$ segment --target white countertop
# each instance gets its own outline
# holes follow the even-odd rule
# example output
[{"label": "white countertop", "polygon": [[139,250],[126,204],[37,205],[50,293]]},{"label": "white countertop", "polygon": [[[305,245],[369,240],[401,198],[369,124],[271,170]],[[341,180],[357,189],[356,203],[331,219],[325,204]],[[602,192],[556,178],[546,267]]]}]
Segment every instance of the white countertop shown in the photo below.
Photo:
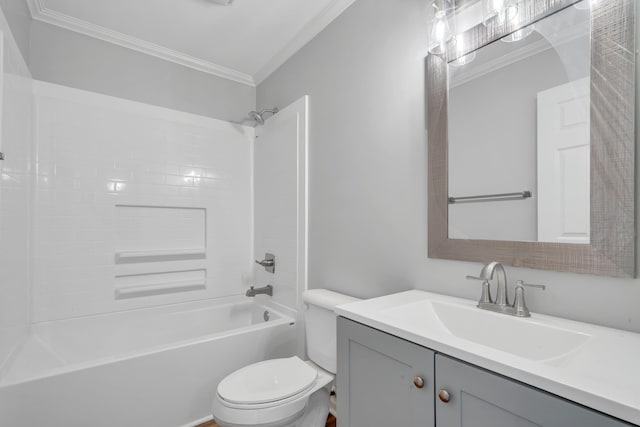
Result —
[{"label": "white countertop", "polygon": [[[422,310],[434,302],[476,310],[476,302],[417,290],[400,293],[338,306],[335,310],[337,314],[407,340],[525,383],[631,423],[640,424],[640,334],[634,333],[533,313],[531,318],[521,319],[501,314],[487,312],[488,325],[506,317],[510,318],[511,325],[520,321],[526,331],[527,323],[558,329],[574,331],[586,337],[575,349],[556,357],[534,360],[455,336],[441,321],[434,310]],[[541,341],[540,346],[544,347],[547,343]]]}]

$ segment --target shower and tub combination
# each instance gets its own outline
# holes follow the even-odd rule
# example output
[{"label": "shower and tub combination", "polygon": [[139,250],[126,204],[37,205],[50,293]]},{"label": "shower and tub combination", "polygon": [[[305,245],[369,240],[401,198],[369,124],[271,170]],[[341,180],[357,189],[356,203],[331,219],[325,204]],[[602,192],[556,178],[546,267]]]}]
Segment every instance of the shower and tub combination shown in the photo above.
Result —
[{"label": "shower and tub combination", "polygon": [[[92,19],[124,15],[113,5],[98,2],[73,10],[54,10],[53,2],[13,1],[0,8],[0,391],[0,426],[113,426],[187,427],[210,420],[217,383],[237,369],[269,358],[304,356],[304,336],[298,325],[303,292],[306,288],[306,149],[308,100],[304,97],[287,106],[256,105],[256,82],[251,73],[170,48],[162,54],[163,42],[140,39]],[[163,16],[173,22],[184,18],[179,44],[186,48],[197,21],[205,32],[225,27],[199,19],[211,15],[235,31],[252,27],[233,24],[255,15],[255,9],[231,0],[187,1],[178,15],[172,8],[155,10],[154,19]],[[47,25],[60,39],[25,30],[48,13],[73,20],[74,26]],[[207,36],[194,29],[206,46],[235,50],[229,57],[252,56],[246,49],[235,49],[222,38]],[[253,260],[266,252],[278,255],[278,267],[273,274],[257,267]],[[49,61],[73,69],[38,73],[42,81],[33,80],[29,66]],[[22,48],[31,45],[31,37],[49,45],[38,54],[23,56]],[[84,19],[75,12],[92,14],[91,32],[82,31]],[[66,44],[77,36],[84,40],[71,52]],[[138,21],[134,10],[125,13],[128,24]],[[102,30],[108,31],[108,40],[100,40]],[[61,52],[72,55],[60,62]],[[290,20],[277,25],[288,29]],[[250,40],[241,34],[235,41]],[[276,22],[285,15],[274,13]],[[150,23],[145,14],[140,22]]]},{"label": "shower and tub combination", "polygon": [[[145,426],[162,427],[193,426],[210,419],[217,382],[240,367],[271,358],[292,356],[299,353],[301,337],[297,325],[298,296],[306,286],[296,268],[300,253],[278,257],[283,267],[272,274],[255,267],[253,253],[261,244],[260,229],[253,227],[253,192],[254,180],[298,179],[298,164],[268,170],[272,177],[260,176],[261,152],[270,150],[268,133],[259,143],[266,146],[255,150],[255,127],[230,123],[38,81],[31,82],[35,107],[29,120],[34,128],[32,147],[34,163],[30,204],[25,204],[31,223],[29,269],[32,279],[23,299],[28,315],[22,331],[0,357],[0,425],[16,427],[40,425],[72,426]],[[297,239],[298,230],[288,231],[285,224],[268,232],[282,234],[282,241],[271,241],[274,246]],[[257,125],[279,110],[271,108],[251,115]],[[270,206],[269,215],[283,215],[284,206]],[[8,159],[14,151],[8,142],[2,149]],[[277,178],[291,168],[292,177]],[[288,149],[296,150],[297,138]]]}]

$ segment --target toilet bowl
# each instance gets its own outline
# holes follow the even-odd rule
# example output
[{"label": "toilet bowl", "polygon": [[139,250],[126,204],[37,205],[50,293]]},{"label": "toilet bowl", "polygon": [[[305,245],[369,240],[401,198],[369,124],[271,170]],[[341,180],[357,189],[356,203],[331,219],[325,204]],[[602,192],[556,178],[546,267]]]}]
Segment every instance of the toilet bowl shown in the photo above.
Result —
[{"label": "toilet bowl", "polygon": [[[214,403],[213,412],[217,423],[222,427],[249,426],[272,427],[293,426],[314,408],[308,407],[310,397],[315,393],[323,391],[326,395],[326,408],[323,417],[324,422],[328,409],[328,393],[324,387],[331,384],[335,376],[309,361],[305,362],[297,357],[283,359],[275,359],[250,365],[229,375],[219,384]],[[321,405],[322,401],[316,400],[316,405]],[[305,423],[300,425],[313,425]]]},{"label": "toilet bowl", "polygon": [[337,350],[336,343],[336,316],[332,310],[335,306],[358,300],[352,297],[325,290],[308,290],[302,296],[307,307],[305,326],[307,337],[307,349],[310,360],[304,361],[296,356],[288,358],[268,360],[249,365],[230,374],[219,383],[213,405],[213,413],[216,423],[221,427],[320,427],[325,425],[329,406],[329,389],[335,378]]}]

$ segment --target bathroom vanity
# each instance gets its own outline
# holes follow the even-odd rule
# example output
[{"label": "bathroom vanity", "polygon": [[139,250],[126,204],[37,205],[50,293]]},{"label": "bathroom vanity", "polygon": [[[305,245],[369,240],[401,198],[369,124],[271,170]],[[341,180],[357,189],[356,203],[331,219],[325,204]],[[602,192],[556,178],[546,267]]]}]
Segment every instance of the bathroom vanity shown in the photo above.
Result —
[{"label": "bathroom vanity", "polygon": [[640,335],[536,314],[527,320],[479,310],[472,301],[419,291],[409,291],[338,307],[338,423],[343,427],[381,425],[454,427],[468,425],[471,419],[474,427],[510,427],[547,426],[613,427],[638,425],[640,421],[640,370],[636,367],[640,356]]}]

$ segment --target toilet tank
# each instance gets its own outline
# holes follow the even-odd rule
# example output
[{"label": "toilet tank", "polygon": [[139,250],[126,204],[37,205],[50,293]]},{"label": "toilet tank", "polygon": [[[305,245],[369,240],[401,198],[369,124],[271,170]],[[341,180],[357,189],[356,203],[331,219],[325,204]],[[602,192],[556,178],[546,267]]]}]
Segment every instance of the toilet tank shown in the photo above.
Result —
[{"label": "toilet tank", "polygon": [[337,315],[333,312],[336,306],[359,300],[353,297],[323,289],[306,290],[303,294],[303,300],[306,306],[305,319],[306,345],[309,359],[324,369],[332,373],[336,373],[337,353]]}]

